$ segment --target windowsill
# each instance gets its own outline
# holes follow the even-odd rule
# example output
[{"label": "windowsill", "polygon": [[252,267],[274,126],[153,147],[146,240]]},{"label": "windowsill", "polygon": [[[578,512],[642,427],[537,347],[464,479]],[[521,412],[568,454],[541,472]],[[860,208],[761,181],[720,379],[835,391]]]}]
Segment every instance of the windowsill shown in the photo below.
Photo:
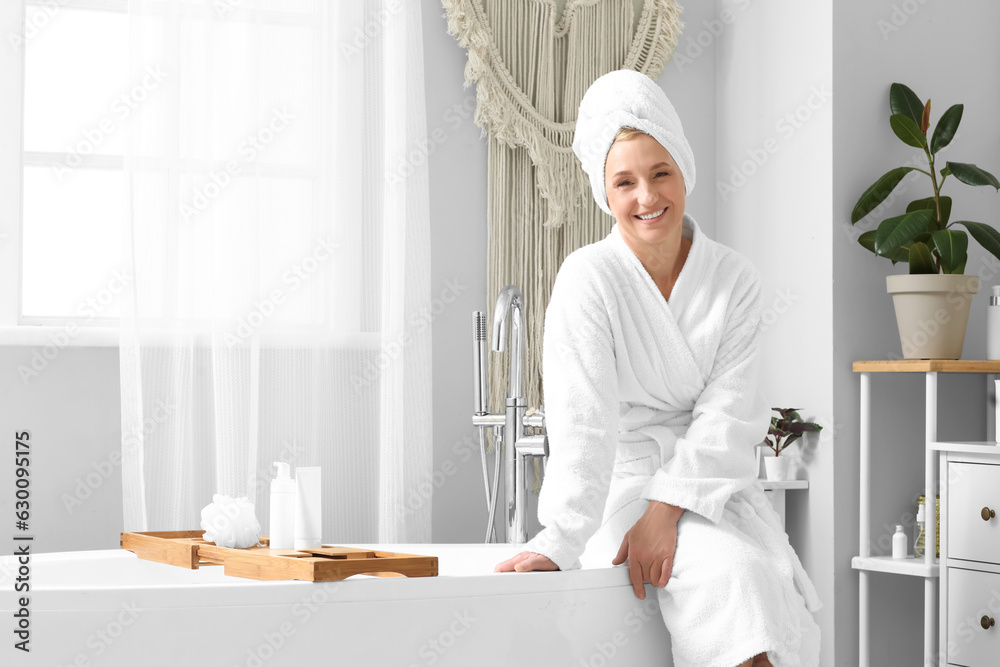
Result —
[{"label": "windowsill", "polygon": [[[22,325],[18,326],[0,326],[0,347],[39,347],[52,346],[57,348],[72,347],[84,348],[91,347],[119,347],[119,327],[91,326],[77,326],[73,328],[67,325]],[[286,331],[282,332],[263,332],[260,345],[290,348],[339,349],[374,350],[384,344],[399,339],[399,335],[387,337],[374,333],[354,333],[350,334],[319,331]],[[151,344],[158,340],[170,345],[176,343],[173,331],[165,330],[146,332],[145,344]],[[211,348],[211,336],[202,338],[202,343]],[[72,337],[67,331],[74,331]],[[190,344],[189,338],[184,344]]]},{"label": "windowsill", "polygon": [[53,346],[58,348],[71,347],[117,347],[119,343],[119,329],[115,327],[92,327],[76,326],[72,336],[68,332],[66,326],[41,325],[24,326],[0,326],[0,346],[25,347],[36,347]]}]

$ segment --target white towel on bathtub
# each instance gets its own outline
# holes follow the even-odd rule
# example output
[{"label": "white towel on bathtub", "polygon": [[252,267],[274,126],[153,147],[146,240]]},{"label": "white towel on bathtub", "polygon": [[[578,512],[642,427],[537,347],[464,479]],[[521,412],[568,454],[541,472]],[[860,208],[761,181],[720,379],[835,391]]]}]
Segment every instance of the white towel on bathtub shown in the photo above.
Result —
[{"label": "white towel on bathtub", "polygon": [[[757,614],[744,645],[761,644],[782,661],[775,666],[814,664],[805,657],[818,653],[818,632],[797,632],[810,646],[793,647],[794,641],[775,636],[793,616],[808,626],[801,613],[817,610],[821,605],[772,508],[754,506],[764,496],[756,477],[754,448],[766,435],[771,411],[758,390],[759,278],[751,263],[734,251],[705,237],[691,216],[684,215],[684,234],[693,243],[668,302],[614,226],[607,239],[572,252],[560,268],[545,319],[543,374],[550,456],[537,510],[544,529],[524,549],[546,555],[562,569],[577,568],[585,548],[611,560],[624,533],[633,525],[651,499],[685,508],[678,531],[673,584],[680,607],[677,615],[661,604],[672,639],[676,665],[710,665],[729,659],[707,637],[734,634],[733,624]],[[713,580],[706,568],[714,561],[723,569],[735,562],[740,596],[718,584],[685,589],[683,576]],[[703,632],[677,633],[694,616]],[[746,551],[720,552],[721,543],[746,545]],[[773,610],[774,595],[793,607]],[[751,606],[735,615],[734,599]],[[729,612],[713,615],[706,611],[718,608]],[[587,545],[592,536],[605,543]]]}]

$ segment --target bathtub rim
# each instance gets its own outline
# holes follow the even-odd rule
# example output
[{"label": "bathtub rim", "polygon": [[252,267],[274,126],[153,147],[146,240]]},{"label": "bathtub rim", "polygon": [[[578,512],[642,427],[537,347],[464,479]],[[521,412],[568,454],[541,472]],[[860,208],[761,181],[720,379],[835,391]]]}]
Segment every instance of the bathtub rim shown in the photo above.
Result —
[{"label": "bathtub rim", "polygon": [[[371,578],[335,582],[279,581],[259,581],[233,577],[224,583],[153,583],[95,586],[90,583],[79,585],[47,585],[37,578],[33,565],[40,562],[50,565],[69,560],[115,560],[138,562],[155,574],[155,568],[172,568],[176,566],[141,560],[130,551],[111,549],[33,554],[32,588],[29,594],[32,611],[66,611],[120,608],[123,598],[128,598],[145,608],[189,607],[193,604],[219,607],[257,605],[325,604],[503,596],[530,594],[568,594],[580,591],[610,588],[631,588],[627,568],[617,567],[550,572],[461,574],[457,575],[442,574],[436,577]],[[381,544],[367,548],[413,553],[460,550],[464,549],[489,550],[501,553],[517,553],[512,545],[456,544]],[[0,612],[13,609],[23,594],[5,585],[0,595]],[[0,568],[16,561],[16,556],[0,556]]]}]

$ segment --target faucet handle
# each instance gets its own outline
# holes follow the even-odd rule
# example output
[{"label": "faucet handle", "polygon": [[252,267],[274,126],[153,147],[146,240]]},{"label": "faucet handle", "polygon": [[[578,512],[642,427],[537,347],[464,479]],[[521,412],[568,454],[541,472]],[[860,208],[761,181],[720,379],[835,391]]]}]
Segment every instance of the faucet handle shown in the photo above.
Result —
[{"label": "faucet handle", "polygon": [[545,428],[545,417],[542,406],[536,409],[534,407],[526,412],[523,422],[525,426],[536,428]]},{"label": "faucet handle", "polygon": [[547,435],[543,434],[524,436],[517,440],[515,445],[516,455],[525,457],[534,456],[548,457],[549,451]]},{"label": "faucet handle", "polygon": [[515,451],[517,459],[523,459],[529,457],[542,457],[543,471],[547,468],[547,462],[549,455],[548,436],[544,434],[536,434],[538,435],[524,436],[518,439],[515,445]]}]

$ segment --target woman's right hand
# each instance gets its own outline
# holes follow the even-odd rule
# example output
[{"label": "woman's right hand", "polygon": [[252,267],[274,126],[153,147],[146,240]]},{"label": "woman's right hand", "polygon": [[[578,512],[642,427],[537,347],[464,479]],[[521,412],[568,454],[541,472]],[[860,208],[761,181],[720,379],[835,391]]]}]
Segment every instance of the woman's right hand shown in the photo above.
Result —
[{"label": "woman's right hand", "polygon": [[521,552],[511,558],[500,563],[495,567],[494,572],[508,572],[553,571],[560,569],[555,563],[545,556],[532,552]]}]

